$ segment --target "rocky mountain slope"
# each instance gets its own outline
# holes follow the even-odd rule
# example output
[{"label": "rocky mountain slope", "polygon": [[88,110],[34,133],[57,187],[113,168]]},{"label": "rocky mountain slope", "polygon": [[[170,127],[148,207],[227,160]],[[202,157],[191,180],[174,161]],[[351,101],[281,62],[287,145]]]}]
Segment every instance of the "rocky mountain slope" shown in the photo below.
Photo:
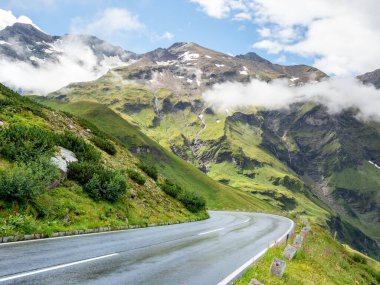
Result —
[{"label": "rocky mountain slope", "polygon": [[65,52],[63,48],[66,42],[77,42],[82,44],[92,50],[96,56],[99,64],[103,61],[113,59],[115,66],[121,65],[136,57],[136,54],[126,51],[119,47],[113,46],[108,43],[93,36],[81,35],[75,35],[53,36],[49,35],[29,24],[15,23],[14,25],[8,26],[4,29],[0,31],[0,57],[14,61],[19,61],[28,62],[38,66],[46,61],[58,61],[60,55]]},{"label": "rocky mountain slope", "polygon": [[[333,116],[322,106],[311,103],[295,105],[286,111],[268,111],[252,108],[233,111],[217,112],[203,100],[202,93],[215,84],[229,81],[246,82],[254,78],[267,81],[279,78],[287,79],[289,86],[326,79],[326,74],[312,67],[302,65],[294,66],[282,66],[274,64],[252,53],[235,57],[207,49],[193,43],[177,43],[166,49],[158,49],[139,57],[137,61],[128,66],[116,68],[94,82],[71,84],[63,90],[52,93],[49,97],[69,102],[84,101],[95,101],[106,105],[128,120],[140,126],[142,131],[159,142],[162,146],[195,165],[212,178],[235,188],[247,191],[281,209],[298,212],[318,212],[309,201],[316,197],[344,219],[344,223],[349,222],[362,233],[364,246],[360,249],[374,252],[378,251],[379,231],[379,219],[378,170],[380,145],[379,130],[376,123],[365,123],[356,119],[355,114],[349,111]],[[354,185],[346,180],[347,176],[359,182]]]}]

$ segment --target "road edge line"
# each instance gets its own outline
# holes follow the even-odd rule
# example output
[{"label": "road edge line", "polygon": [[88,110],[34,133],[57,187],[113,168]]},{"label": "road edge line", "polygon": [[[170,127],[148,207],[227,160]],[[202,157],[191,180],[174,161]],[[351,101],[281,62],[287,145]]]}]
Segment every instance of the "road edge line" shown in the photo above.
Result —
[{"label": "road edge line", "polygon": [[273,216],[280,217],[288,220],[292,223],[291,224],[290,228],[282,236],[259,253],[257,254],[242,265],[230,274],[217,284],[218,285],[226,285],[230,284],[243,274],[246,269],[251,265],[261,259],[264,254],[271,248],[275,245],[280,243],[285,239],[288,234],[292,232],[295,228],[295,224],[294,221],[286,217],[274,215],[270,215]]}]

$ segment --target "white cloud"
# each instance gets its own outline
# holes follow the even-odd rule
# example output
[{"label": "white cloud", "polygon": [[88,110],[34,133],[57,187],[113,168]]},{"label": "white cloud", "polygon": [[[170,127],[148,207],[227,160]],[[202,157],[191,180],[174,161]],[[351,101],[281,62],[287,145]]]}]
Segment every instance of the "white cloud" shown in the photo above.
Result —
[{"label": "white cloud", "polygon": [[175,35],[169,32],[166,32],[160,36],[160,39],[166,40],[170,40],[174,38],[175,36]]},{"label": "white cloud", "polygon": [[219,18],[220,19],[225,17],[228,16],[231,9],[230,1],[228,0],[192,0],[190,1],[199,4],[202,10],[210,16],[215,18]]},{"label": "white cloud", "polygon": [[[379,30],[380,20],[376,11],[380,10],[380,2],[375,0],[365,0],[358,2],[354,0],[349,0],[344,2],[337,0],[311,0],[307,1],[295,0],[278,1],[270,0],[255,0],[259,23],[263,25],[269,24],[275,27],[271,30],[276,34],[272,38],[256,43],[254,47],[266,49],[269,53],[291,52],[302,56],[315,57],[314,65],[329,73],[339,75],[363,73],[380,67],[380,54],[377,48],[380,44],[380,34]],[[298,37],[296,41],[291,40]]]},{"label": "white cloud", "polygon": [[248,21],[252,20],[252,15],[249,13],[243,12],[241,12],[235,15],[234,16],[234,20],[243,21]]},{"label": "white cloud", "polygon": [[115,65],[122,65],[122,63],[114,58],[106,58],[99,63],[97,58],[93,51],[77,37],[73,36],[68,36],[54,43],[52,48],[60,53],[57,57],[58,61],[40,61],[40,66],[37,67],[27,62],[19,61],[14,61],[4,58],[0,59],[0,82],[1,82],[13,88],[29,93],[44,95],[48,93],[59,89],[73,82],[77,82],[90,81],[95,79],[106,73],[109,69]]},{"label": "white cloud", "polygon": [[316,83],[309,83],[302,86],[295,87],[289,86],[288,80],[275,80],[268,83],[264,81],[254,80],[247,84],[232,82],[224,83],[215,85],[203,94],[205,101],[215,107],[218,111],[231,110],[244,107],[253,106],[262,107],[268,109],[277,109],[288,108],[292,103],[313,102],[325,105],[330,113],[335,114],[347,109],[354,108],[359,109],[358,118],[365,120],[375,120],[380,121],[380,90],[376,89],[371,85],[364,85],[356,79],[351,78],[332,78]]},{"label": "white cloud", "polygon": [[133,14],[126,9],[118,8],[106,8],[103,12],[96,15],[92,20],[88,20],[80,18],[73,19],[71,26],[71,33],[78,33],[94,35],[104,39],[110,39],[113,37],[117,37],[121,35],[125,35],[130,32],[135,31],[140,31],[145,29],[145,25],[139,20],[138,16]]},{"label": "white cloud", "polygon": [[21,16],[17,17],[11,12],[13,11],[8,11],[0,9],[0,30],[12,25],[17,22],[19,23],[30,24],[38,28],[32,21],[31,19],[25,16]]},{"label": "white cloud", "polygon": [[[377,13],[380,9],[380,0],[364,0],[360,1],[352,0],[307,0],[222,0],[218,1],[198,0],[192,0],[201,6],[202,10],[212,17],[219,18],[231,17],[233,19],[242,14],[249,14],[258,27],[258,31],[262,39],[254,43],[253,47],[264,49],[270,53],[292,53],[302,56],[314,58],[314,65],[328,73],[337,75],[358,74],[373,70],[380,67],[380,54],[378,50],[380,43],[380,18]],[[243,17],[249,21],[250,17]]]}]

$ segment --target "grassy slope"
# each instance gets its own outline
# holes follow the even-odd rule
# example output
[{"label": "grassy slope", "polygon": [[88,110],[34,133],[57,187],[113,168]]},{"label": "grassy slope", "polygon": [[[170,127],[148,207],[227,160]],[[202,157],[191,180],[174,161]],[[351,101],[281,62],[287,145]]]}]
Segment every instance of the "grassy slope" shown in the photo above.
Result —
[{"label": "grassy slope", "polygon": [[[147,180],[144,186],[138,185],[131,180],[128,181],[129,186],[128,193],[115,203],[104,202],[95,202],[89,198],[82,188],[73,182],[67,181],[58,187],[50,190],[32,199],[26,204],[22,204],[0,201],[0,235],[40,233],[50,233],[56,231],[131,224],[140,224],[173,221],[183,221],[205,217],[205,212],[193,214],[183,207],[181,203],[162,192],[152,179],[146,176]],[[20,96],[1,86],[0,99],[12,98],[13,102],[9,105],[1,106],[0,119],[5,126],[13,124],[36,125],[54,132],[70,131],[81,137],[89,143],[90,134],[77,118],[67,116],[43,107],[26,98]],[[130,154],[123,146],[116,143],[117,153],[114,157],[102,151],[102,161],[106,161],[108,166],[115,169],[138,169],[139,159]],[[0,158],[0,169],[11,168],[13,163]]]},{"label": "grassy slope", "polygon": [[134,126],[103,105],[91,102],[78,102],[70,104],[64,104],[45,100],[45,104],[56,107],[82,117],[88,120],[96,125],[105,132],[115,137],[129,149],[133,151],[138,147],[150,147],[150,153],[142,153],[139,155],[142,160],[156,165],[164,175],[183,187],[201,194],[206,198],[209,208],[214,209],[249,210],[262,211],[267,211],[272,212],[277,210],[269,204],[241,191],[232,189],[213,180],[197,169],[168,151],[146,136]]},{"label": "grassy slope", "polygon": [[292,261],[287,261],[287,266],[283,278],[274,277],[270,275],[269,271],[270,265],[274,257],[281,258],[285,246],[284,244],[270,249],[261,261],[257,264],[251,267],[236,283],[238,285],[248,285],[251,279],[255,278],[267,285],[313,285],[317,284],[330,285],[346,285],[351,284],[355,285],[380,284],[380,263],[373,260],[333,240],[330,234],[323,228],[319,226],[314,226],[312,230],[303,242],[303,246],[297,253],[295,257]]},{"label": "grassy slope", "polygon": [[[208,152],[212,152],[214,148],[220,148],[220,143],[214,147],[216,141],[226,138],[223,144],[227,151],[231,151],[234,155],[242,148],[245,157],[258,161],[261,165],[253,165],[242,168],[236,166],[232,160],[215,161],[215,156],[207,161],[208,176],[217,181],[226,181],[227,185],[250,193],[254,191],[257,198],[265,201],[278,211],[285,209],[287,205],[281,202],[277,195],[271,195],[274,191],[286,199],[296,200],[296,207],[286,209],[300,212],[309,211],[325,216],[326,212],[305,197],[304,193],[296,193],[282,186],[276,186],[272,184],[272,178],[281,178],[286,175],[298,180],[298,176],[284,164],[260,146],[262,141],[260,128],[242,122],[229,120],[226,123],[227,114],[203,113],[202,119],[206,126],[202,126],[202,122],[194,111],[194,107],[190,107],[189,100],[194,105],[198,98],[177,97],[169,89],[160,89],[153,93],[143,86],[132,84],[123,84],[118,81],[110,73],[93,82],[73,84],[69,87],[70,92],[58,93],[53,93],[52,96],[65,95],[70,102],[90,101],[104,104],[130,122],[135,122],[143,133],[156,140],[160,145],[166,149],[166,153],[171,155],[171,146],[179,149],[195,167],[200,165],[187,144],[195,139],[201,140],[203,145],[196,152],[196,156],[208,156]],[[155,112],[156,107],[161,108],[159,124],[154,124]],[[172,107],[167,109],[163,105],[164,99],[169,100]],[[158,105],[154,106],[155,96],[158,100]],[[248,115],[256,110],[247,110]],[[254,174],[254,177],[247,177],[247,174]],[[246,206],[237,206],[237,208],[246,208]],[[181,108],[175,106],[183,104]],[[215,150],[217,155],[220,150]]]},{"label": "grassy slope", "polygon": [[356,196],[348,201],[343,197],[338,197],[337,202],[345,206],[348,213],[346,217],[351,224],[358,226],[363,229],[363,231],[378,240],[380,240],[380,236],[379,229],[370,225],[374,222],[373,221],[378,219],[379,212],[373,211],[364,212],[359,210],[367,207],[374,207],[374,205],[380,205],[380,180],[380,170],[365,160],[362,164],[355,169],[353,168],[348,168],[340,172],[334,173],[330,181],[334,187],[339,188],[348,189],[354,192]]}]

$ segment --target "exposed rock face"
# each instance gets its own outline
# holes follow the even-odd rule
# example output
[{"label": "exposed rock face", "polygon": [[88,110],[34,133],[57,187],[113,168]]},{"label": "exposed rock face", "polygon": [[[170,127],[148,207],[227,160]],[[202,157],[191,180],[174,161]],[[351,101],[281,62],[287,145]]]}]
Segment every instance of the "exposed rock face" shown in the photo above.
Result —
[{"label": "exposed rock face", "polygon": [[64,176],[66,176],[68,171],[68,165],[73,162],[78,162],[78,159],[77,159],[75,154],[69,150],[62,147],[59,147],[59,152],[56,156],[51,158],[52,163],[56,165],[60,170]]},{"label": "exposed rock face", "polygon": [[371,72],[366,73],[362,75],[358,76],[358,79],[362,81],[362,82],[366,84],[370,84],[374,85],[377,89],[380,88],[380,69],[378,69]]}]

